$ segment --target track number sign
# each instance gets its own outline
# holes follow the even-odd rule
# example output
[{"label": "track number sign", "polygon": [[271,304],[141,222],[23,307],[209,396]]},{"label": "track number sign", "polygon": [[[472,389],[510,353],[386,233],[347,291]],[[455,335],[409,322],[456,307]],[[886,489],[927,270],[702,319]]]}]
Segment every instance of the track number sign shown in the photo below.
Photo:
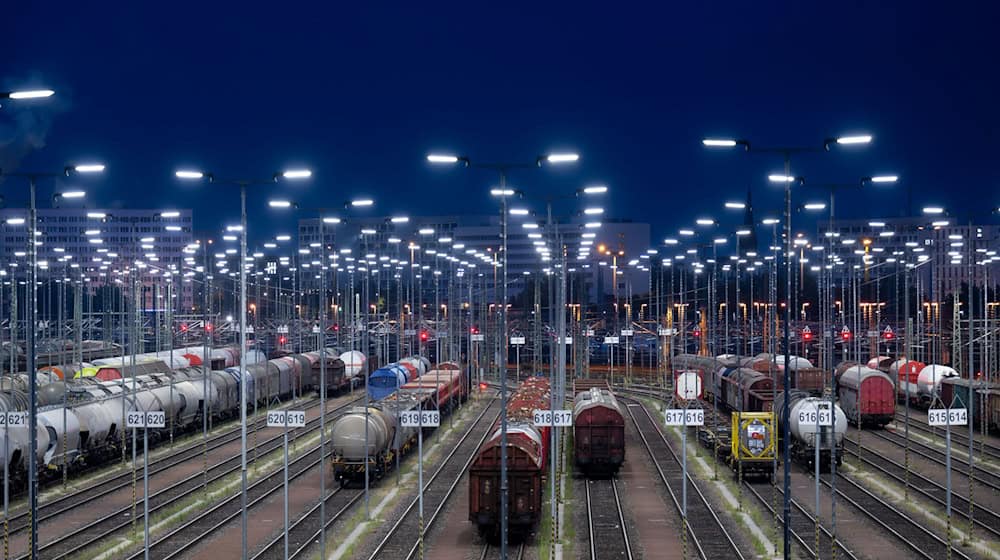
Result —
[{"label": "track number sign", "polygon": [[526,338],[522,336],[512,336],[514,337],[510,337],[510,344],[513,345],[524,345],[526,342]]},{"label": "track number sign", "polygon": [[700,426],[704,425],[704,409],[667,409],[665,412],[665,422],[666,426]]},{"label": "track number sign", "polygon": [[436,410],[424,410],[422,411],[414,410],[404,411],[400,413],[400,423],[402,427],[438,427],[440,424],[440,413]]},{"label": "track number sign", "polygon": [[943,426],[947,425],[956,426],[964,426],[968,424],[968,414],[966,408],[956,408],[952,409],[928,409],[928,420],[930,425],[935,426]]},{"label": "track number sign", "polygon": [[566,410],[534,410],[533,417],[533,425],[540,427],[545,426],[564,427],[568,427],[572,426],[572,411]]},{"label": "track number sign", "polygon": [[27,412],[7,412],[4,414],[0,414],[0,426],[19,427],[26,426],[28,422],[27,417]]},{"label": "track number sign", "polygon": [[618,344],[619,342],[619,337],[617,336],[605,336],[604,341],[605,344]]},{"label": "track number sign", "polygon": [[126,416],[126,428],[161,428],[165,427],[165,413],[161,411],[144,412],[138,411],[129,411]]},{"label": "track number sign", "polygon": [[830,402],[817,402],[817,409],[799,411],[798,416],[798,420],[800,424],[807,424],[816,425],[818,420],[818,426],[833,426]]},{"label": "track number sign", "polygon": [[305,411],[268,411],[267,416],[267,427],[285,427],[287,421],[287,427],[296,428],[301,428],[305,426]]},{"label": "track number sign", "polygon": [[483,342],[485,339],[485,335],[483,334],[471,334],[471,341],[476,342]]}]

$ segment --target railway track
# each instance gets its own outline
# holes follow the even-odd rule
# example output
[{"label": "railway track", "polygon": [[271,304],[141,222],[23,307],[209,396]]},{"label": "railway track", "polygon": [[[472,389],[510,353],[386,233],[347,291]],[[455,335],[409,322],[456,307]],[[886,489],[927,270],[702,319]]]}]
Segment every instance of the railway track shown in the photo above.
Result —
[{"label": "railway track", "polygon": [[[837,477],[836,494],[870,519],[877,525],[896,538],[919,557],[929,560],[938,560],[948,557],[949,547],[945,540],[914,520],[908,515],[874,494],[848,476],[838,473]],[[950,548],[950,558],[969,560],[969,556],[952,544]],[[832,488],[828,475],[821,475],[820,481],[828,488]]]},{"label": "railway track", "polygon": [[[217,504],[150,543],[149,558],[163,560],[179,558],[214,535],[227,524],[241,516],[241,494],[236,492]],[[284,486],[284,469],[280,467],[273,470],[264,477],[250,484],[247,491],[247,508],[248,512],[273,495],[280,492]],[[318,447],[317,447],[290,461],[288,465],[288,480],[290,485],[315,467],[323,468]],[[130,560],[138,560],[144,557],[144,550],[140,550],[126,558]],[[333,451],[328,451],[324,459],[331,457]]]},{"label": "railway track", "polygon": [[[909,429],[940,438],[944,438],[944,427],[933,427],[924,419],[911,413],[909,420]],[[974,449],[978,449],[985,457],[1000,461],[1000,447],[987,442],[984,436],[976,431],[975,434]],[[951,435],[954,444],[967,450],[969,441],[967,427],[953,427]],[[897,413],[894,419],[895,425],[894,429],[887,428],[887,431],[902,432],[906,420],[905,416]]]},{"label": "railway track", "polygon": [[[499,399],[493,399],[474,420],[469,428],[444,459],[434,473],[424,482],[423,497],[425,517],[422,533],[425,538],[433,525],[439,518],[447,501],[461,481],[475,457],[476,452],[491,434],[491,429],[500,414]],[[421,533],[419,509],[419,496],[416,496],[391,527],[385,537],[380,541],[371,555],[370,560],[383,559],[398,560],[418,557],[420,542],[417,536]]]},{"label": "railway track", "polygon": [[[129,504],[112,512],[70,531],[62,533],[55,539],[40,544],[39,551],[46,558],[54,559],[72,558],[91,547],[100,544],[113,535],[132,526],[131,511],[133,507]],[[150,514],[155,514],[201,492],[205,487],[205,473],[198,472],[149,494]],[[239,454],[235,454],[209,468],[208,477],[208,485],[240,471],[241,459]],[[284,436],[279,434],[260,443],[258,453],[265,455],[282,447]],[[319,429],[319,418],[309,421],[300,436]],[[135,524],[142,523],[143,513],[140,506],[136,511]],[[74,504],[73,509],[90,503],[96,497],[89,497],[84,501]],[[351,401],[330,411],[332,413],[352,405],[355,401]],[[28,556],[24,555],[18,560],[27,560]],[[131,484],[131,472],[128,472],[129,478],[128,484]]]},{"label": "railway track", "polygon": [[[893,460],[878,454],[877,450],[868,449],[862,446],[862,452],[859,456],[857,442],[845,439],[845,450],[885,476],[901,485],[906,485],[906,467]],[[947,489],[938,482],[910,468],[908,476],[911,490],[944,508],[946,504]],[[990,534],[994,540],[1000,541],[1000,514],[979,503],[974,503],[974,522],[976,526]],[[969,519],[968,511],[969,505],[968,497],[955,491],[968,486],[960,481],[952,484],[952,502],[953,512],[966,520]],[[965,477],[968,473],[958,473]]]},{"label": "railway track", "polygon": [[[590,556],[592,560],[617,558],[632,559],[633,554],[617,485],[614,478],[585,481]],[[609,507],[613,502],[614,508]]]},{"label": "railway track", "polygon": [[[674,451],[660,429],[659,424],[642,404],[621,397],[629,416],[632,420],[640,437],[656,468],[658,475],[666,486],[677,511],[681,515],[683,510],[681,502],[677,495],[681,490],[683,484],[688,484],[693,491],[694,500],[689,500],[687,511],[688,531],[694,548],[700,557],[706,560],[721,558],[745,558],[739,547],[733,540],[710,504],[699,488],[696,482],[689,474],[686,481],[682,479],[681,460]],[[639,409],[637,414],[633,409]]]},{"label": "railway track", "polygon": [[284,556],[284,533],[279,534],[269,542],[259,551],[252,556],[252,560],[279,559],[289,560],[307,557],[307,550],[321,538],[322,532],[328,529],[358,502],[363,497],[364,493],[360,491],[350,491],[339,487],[332,492],[328,492],[325,501],[326,509],[335,513],[327,516],[326,522],[320,528],[320,503],[316,504],[302,515],[289,524],[288,534],[289,550],[288,556]]},{"label": "railway track", "polygon": [[[916,440],[910,439],[908,445],[910,452],[935,463],[944,468],[946,464],[946,455],[944,451]],[[975,464],[972,474],[973,480],[983,486],[993,491],[1000,491],[1000,474]],[[875,430],[870,430],[862,432],[862,437],[870,435],[901,447],[907,447],[905,436],[895,431]],[[952,471],[963,476],[969,476],[969,461],[958,456],[953,452],[951,457]],[[965,447],[958,447],[961,451],[967,451]],[[851,438],[845,437],[845,441]],[[953,450],[957,447],[953,444]]]},{"label": "railway track", "polygon": [[[96,482],[94,486],[89,486],[73,492],[46,500],[39,505],[37,522],[41,523],[61,515],[132,484],[132,469],[120,473]],[[205,448],[205,440],[191,441],[173,453],[151,461],[149,465],[149,473],[150,477],[202,456]],[[208,437],[209,451],[240,439],[240,433],[238,422],[234,421],[235,427],[224,432]],[[22,507],[20,511],[10,516],[10,535],[13,536],[27,529],[29,522],[27,511]],[[251,432],[255,429],[266,426],[266,418],[261,418],[247,431]],[[319,399],[304,402],[306,411],[319,406]]]},{"label": "railway track", "polygon": [[[495,559],[499,560],[501,557],[501,552],[499,547],[490,543],[486,543],[483,547],[480,554],[480,560],[491,560]],[[508,550],[508,559],[519,560],[524,560],[526,548],[526,543],[521,543],[516,546],[513,555]]]},{"label": "railway track", "polygon": [[[858,560],[856,555],[839,539],[834,540],[833,534],[823,525],[819,523],[819,545],[818,552],[816,547],[817,529],[815,517],[796,500],[792,499],[790,503],[798,514],[791,516],[792,526],[790,530],[792,537],[809,556],[815,558],[820,558],[824,551],[830,551],[835,541],[837,549],[837,556],[854,560]],[[776,516],[779,523],[783,522],[782,516],[774,510],[768,499],[761,494],[761,490],[773,486],[769,483],[756,483],[744,482],[745,486],[772,516]],[[783,492],[779,486],[776,491],[783,496]]]}]

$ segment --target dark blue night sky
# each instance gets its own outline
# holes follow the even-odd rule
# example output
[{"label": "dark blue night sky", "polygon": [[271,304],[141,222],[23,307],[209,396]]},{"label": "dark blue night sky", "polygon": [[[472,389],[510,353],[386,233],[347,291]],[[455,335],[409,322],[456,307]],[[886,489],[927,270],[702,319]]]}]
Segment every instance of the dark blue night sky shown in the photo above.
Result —
[{"label": "dark blue night sky", "polygon": [[[901,184],[838,196],[838,216],[900,215],[911,187],[915,206],[936,202],[963,216],[976,211],[987,221],[988,207],[1000,204],[1000,151],[995,3],[866,2],[486,3],[311,3],[239,2],[12,2],[4,8],[1,42],[0,90],[43,85],[57,90],[57,97],[29,108],[7,104],[0,110],[0,162],[6,168],[49,168],[77,158],[107,162],[107,177],[89,182],[90,204],[142,207],[194,207],[198,228],[212,228],[237,218],[235,191],[178,184],[171,174],[178,166],[198,166],[231,177],[261,177],[287,165],[307,165],[316,172],[310,184],[269,186],[309,206],[333,206],[358,193],[376,197],[379,214],[485,213],[495,210],[487,191],[495,177],[485,172],[433,169],[423,160],[428,151],[443,150],[487,160],[528,160],[545,151],[570,148],[583,156],[574,168],[514,173],[511,183],[540,198],[601,181],[613,188],[609,213],[652,223],[655,240],[706,213],[720,218],[725,199],[742,199],[751,187],[759,216],[780,205],[780,189],[766,183],[766,173],[781,170],[781,158],[705,150],[699,140],[705,135],[746,137],[756,144],[820,144],[827,135],[869,131],[876,139],[870,147],[804,156],[793,161],[793,171],[815,182],[852,182],[865,174],[899,173]],[[272,216],[263,193],[251,197],[252,217]],[[8,179],[1,188],[9,195],[18,183]],[[818,190],[796,199],[823,198]]]}]

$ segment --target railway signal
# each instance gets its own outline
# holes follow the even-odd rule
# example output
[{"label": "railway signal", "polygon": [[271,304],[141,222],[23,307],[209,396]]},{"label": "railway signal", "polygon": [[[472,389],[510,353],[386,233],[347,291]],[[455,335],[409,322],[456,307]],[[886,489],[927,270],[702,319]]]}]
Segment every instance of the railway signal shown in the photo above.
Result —
[{"label": "railway signal", "polygon": [[852,333],[849,328],[845,325],[840,332],[840,336],[843,342],[849,342],[852,337]]},{"label": "railway signal", "polygon": [[804,326],[801,332],[801,336],[803,341],[808,342],[813,339],[813,334],[811,330],[808,326]]},{"label": "railway signal", "polygon": [[893,340],[895,338],[895,334],[890,326],[886,326],[886,327],[882,332],[882,337],[887,341]]}]

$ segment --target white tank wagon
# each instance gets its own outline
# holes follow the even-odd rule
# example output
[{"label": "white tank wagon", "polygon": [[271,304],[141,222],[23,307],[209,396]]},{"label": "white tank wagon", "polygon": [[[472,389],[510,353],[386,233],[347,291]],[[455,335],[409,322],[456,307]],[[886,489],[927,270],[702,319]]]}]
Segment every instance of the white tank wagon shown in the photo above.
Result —
[{"label": "white tank wagon", "polygon": [[[369,406],[367,416],[364,407],[355,407],[336,419],[331,430],[331,443],[333,450],[333,466],[335,479],[344,485],[352,481],[364,480],[366,455],[369,462],[369,478],[378,479],[385,475],[394,465],[395,451],[405,454],[416,438],[418,428],[401,428],[398,419],[399,413],[420,408],[423,403],[417,395],[398,392]],[[367,424],[367,455],[365,448]]]},{"label": "white tank wagon", "polygon": [[350,379],[361,377],[367,372],[367,358],[362,352],[355,350],[351,350],[345,352],[340,355],[340,359],[345,363],[345,375]]},{"label": "white tank wagon", "polygon": [[[828,468],[832,457],[836,457],[838,466],[842,463],[843,441],[848,426],[847,417],[839,405],[833,403],[833,426],[817,426],[817,415],[820,403],[830,403],[829,400],[811,396],[805,392],[793,390],[789,392],[779,392],[774,398],[774,410],[779,426],[784,428],[782,411],[785,397],[789,398],[789,425],[787,430],[791,438],[791,453],[794,460],[811,468],[814,468],[817,429],[819,433],[820,464],[822,470]],[[782,429],[779,433],[783,434],[787,431]]]},{"label": "white tank wagon", "polygon": [[[958,371],[950,367],[937,364],[929,364],[920,369],[917,379],[918,390],[921,400],[929,404],[939,396],[941,383],[945,378],[952,377],[959,377]],[[951,403],[944,403],[945,407],[949,407]]]}]

